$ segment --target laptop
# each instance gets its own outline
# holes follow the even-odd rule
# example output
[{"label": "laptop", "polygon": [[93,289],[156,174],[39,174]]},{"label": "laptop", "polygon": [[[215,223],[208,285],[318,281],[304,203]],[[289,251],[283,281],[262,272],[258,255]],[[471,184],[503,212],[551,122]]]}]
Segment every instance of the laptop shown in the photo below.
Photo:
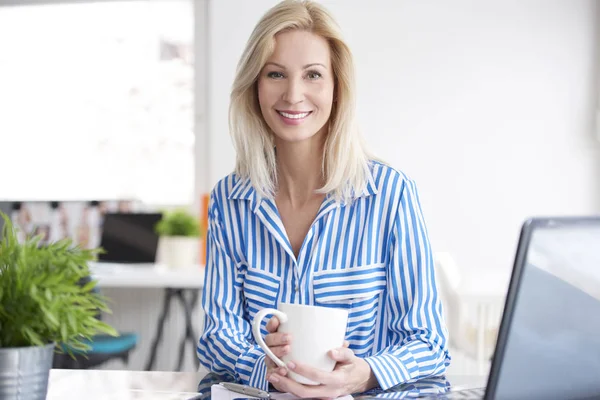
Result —
[{"label": "laptop", "polygon": [[558,218],[538,218],[527,220],[522,227],[510,284],[487,384],[485,388],[451,391],[436,397],[449,399],[460,398],[509,399],[600,399],[600,217],[562,217]]},{"label": "laptop", "polygon": [[162,217],[162,213],[107,213],[104,217],[101,236],[100,246],[104,249],[105,253],[98,256],[99,261],[105,263],[110,262],[115,263],[142,264],[147,265],[155,262],[159,238],[154,228],[157,223]]}]

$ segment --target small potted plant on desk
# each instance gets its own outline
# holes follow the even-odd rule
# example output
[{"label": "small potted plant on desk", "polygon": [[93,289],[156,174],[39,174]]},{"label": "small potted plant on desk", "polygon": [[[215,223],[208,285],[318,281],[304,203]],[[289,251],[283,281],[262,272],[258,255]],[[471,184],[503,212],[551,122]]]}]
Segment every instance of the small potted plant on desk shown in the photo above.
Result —
[{"label": "small potted plant on desk", "polygon": [[156,225],[155,229],[161,239],[161,244],[165,263],[171,268],[185,268],[192,267],[196,262],[199,250],[199,239],[201,232],[199,219],[195,216],[183,209],[178,209],[170,211],[164,212],[162,218]]},{"label": "small potted plant on desk", "polygon": [[19,243],[16,229],[6,214],[0,212],[4,225],[0,239],[0,399],[21,400],[46,399],[49,373],[52,366],[54,351],[62,352],[66,349],[84,352],[90,349],[87,343],[94,334],[101,332],[112,335],[118,334],[113,328],[96,318],[100,311],[109,312],[105,298],[93,290],[96,282],[90,279],[88,262],[94,260],[99,250],[87,250],[77,247],[68,239],[41,246],[39,237],[30,237]]}]

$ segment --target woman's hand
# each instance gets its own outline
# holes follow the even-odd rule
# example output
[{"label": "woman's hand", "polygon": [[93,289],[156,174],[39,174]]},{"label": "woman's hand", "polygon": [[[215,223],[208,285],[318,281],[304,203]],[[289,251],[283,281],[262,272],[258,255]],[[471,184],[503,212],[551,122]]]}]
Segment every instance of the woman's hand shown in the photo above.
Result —
[{"label": "woman's hand", "polygon": [[289,369],[321,385],[316,386],[300,384],[287,377],[287,373],[281,374],[274,370],[266,377],[280,392],[287,392],[302,398],[310,397],[321,398],[334,398],[355,393],[359,393],[377,387],[378,383],[368,363],[361,358],[356,357],[345,341],[344,347],[336,349],[330,351],[329,356],[338,363],[332,372],[326,372],[298,363],[291,362],[287,364]]},{"label": "woman's hand", "polygon": [[[267,323],[266,328],[269,333],[265,337],[265,343],[276,356],[280,359],[290,351],[291,335],[287,333],[286,334],[277,332],[280,323],[277,317],[273,316]],[[281,376],[287,376],[287,369],[279,366],[267,356],[266,357],[265,361],[267,369],[266,376],[276,373]]]}]

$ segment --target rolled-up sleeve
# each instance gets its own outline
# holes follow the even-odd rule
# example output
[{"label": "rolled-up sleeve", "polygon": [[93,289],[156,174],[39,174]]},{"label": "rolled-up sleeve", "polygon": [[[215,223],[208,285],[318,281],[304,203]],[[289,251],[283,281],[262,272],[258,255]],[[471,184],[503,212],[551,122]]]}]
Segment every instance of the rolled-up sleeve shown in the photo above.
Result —
[{"label": "rolled-up sleeve", "polygon": [[230,255],[227,239],[223,228],[219,205],[213,192],[210,199],[209,212],[209,225],[207,235],[207,253],[205,282],[202,300],[202,305],[204,312],[204,329],[198,343],[197,354],[201,364],[212,372],[229,374],[239,382],[266,390],[269,383],[265,380],[266,368],[264,360],[265,356],[263,350],[254,343],[250,325],[244,317],[241,274],[236,264]]},{"label": "rolled-up sleeve", "polygon": [[415,185],[413,181],[406,180],[403,186],[391,241],[391,251],[387,273],[388,283],[388,292],[386,302],[386,313],[388,317],[388,333],[391,345],[365,359],[369,364],[382,388],[387,389],[398,384],[444,373],[450,362],[447,339],[448,334],[443,317],[441,302],[436,285],[432,252]]}]

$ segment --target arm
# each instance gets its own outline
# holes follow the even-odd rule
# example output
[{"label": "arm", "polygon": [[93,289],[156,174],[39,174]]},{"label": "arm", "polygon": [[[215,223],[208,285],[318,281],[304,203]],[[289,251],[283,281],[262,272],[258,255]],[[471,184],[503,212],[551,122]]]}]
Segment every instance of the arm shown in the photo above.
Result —
[{"label": "arm", "polygon": [[197,351],[201,364],[213,372],[232,375],[237,381],[266,390],[268,384],[265,379],[265,371],[264,352],[253,341],[250,324],[244,317],[244,312],[242,290],[242,278],[235,262],[229,254],[228,240],[223,229],[223,222],[219,209],[219,204],[213,192],[209,208],[209,225],[207,235],[207,256],[205,282],[202,300],[202,306],[205,314],[203,334],[200,338]]},{"label": "arm", "polygon": [[444,373],[450,361],[447,345],[447,330],[443,319],[441,303],[436,286],[432,253],[414,182],[406,181],[402,190],[399,207],[393,229],[388,272],[388,295],[386,307],[389,320],[388,327],[392,344],[375,355],[365,358],[381,387],[387,389],[401,383]]}]

